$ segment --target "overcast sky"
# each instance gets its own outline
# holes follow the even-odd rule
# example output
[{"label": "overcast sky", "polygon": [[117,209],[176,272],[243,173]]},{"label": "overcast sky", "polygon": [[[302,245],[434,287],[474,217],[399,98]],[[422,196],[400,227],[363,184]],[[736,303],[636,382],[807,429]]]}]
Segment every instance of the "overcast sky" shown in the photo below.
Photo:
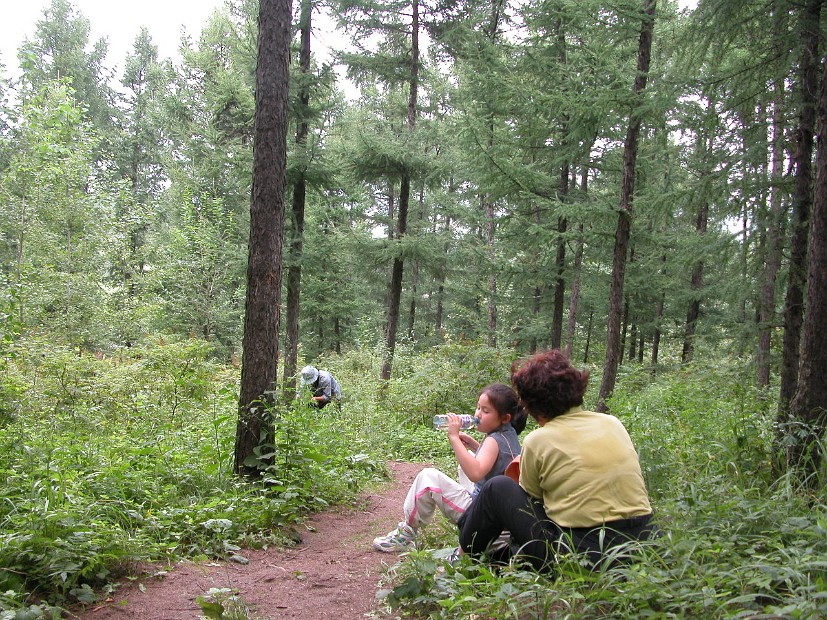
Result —
[{"label": "overcast sky", "polygon": [[[158,46],[160,57],[178,59],[178,50],[182,27],[197,40],[207,20],[214,10],[223,7],[224,0],[140,0],[128,2],[117,0],[69,0],[76,11],[90,20],[90,45],[102,38],[106,38],[109,44],[106,64],[107,68],[117,68],[116,77],[122,71],[126,54],[130,52],[142,25],[147,28],[154,44]],[[18,74],[17,51],[24,38],[33,39],[36,28],[36,22],[42,20],[45,9],[51,5],[51,0],[0,0],[0,64],[5,65],[5,76]],[[347,47],[341,35],[336,32],[332,19],[314,11],[312,49],[317,58],[327,58],[332,49]]]},{"label": "overcast sky", "polygon": [[[199,35],[208,18],[215,9],[223,6],[223,0],[141,0],[126,2],[115,0],[69,0],[76,10],[90,20],[90,44],[102,37],[108,39],[109,49],[106,65],[110,68],[117,68],[116,75],[122,71],[126,54],[130,51],[141,27],[146,26],[153,41],[159,48],[160,57],[178,59],[177,51],[182,27],[196,39]],[[6,67],[5,75],[17,75],[17,50],[24,38],[33,38],[37,21],[41,20],[45,9],[51,4],[51,0],[0,0],[0,63]],[[334,32],[329,20],[325,20],[319,15],[314,15],[314,53],[319,54],[332,47],[343,47],[341,40]],[[680,0],[681,6],[694,6],[698,0]]]},{"label": "overcast sky", "polygon": [[[142,26],[146,26],[162,58],[170,57],[177,58],[177,51],[182,25],[191,34],[197,37],[213,10],[223,5],[223,0],[142,0],[127,2],[112,0],[70,0],[76,11],[84,15],[90,22],[90,43],[102,38],[108,39],[109,47],[106,66],[122,69],[126,53],[131,50],[135,39]],[[5,65],[7,74],[17,72],[17,50],[24,38],[32,39],[36,29],[36,22],[43,18],[44,10],[51,5],[51,0],[0,0],[0,62]]]}]

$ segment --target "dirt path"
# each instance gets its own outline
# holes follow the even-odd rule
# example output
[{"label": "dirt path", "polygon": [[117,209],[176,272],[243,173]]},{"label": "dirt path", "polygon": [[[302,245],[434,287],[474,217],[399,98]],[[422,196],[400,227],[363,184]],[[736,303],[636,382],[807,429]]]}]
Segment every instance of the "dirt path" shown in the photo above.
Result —
[{"label": "dirt path", "polygon": [[194,599],[205,594],[212,588],[232,588],[258,617],[271,620],[284,618],[358,620],[376,608],[375,596],[380,578],[388,565],[395,562],[397,555],[374,552],[371,546],[372,538],[393,529],[400,518],[402,502],[414,477],[423,468],[422,464],[389,462],[395,480],[375,493],[367,494],[357,507],[332,510],[316,515],[307,522],[308,529],[302,528],[303,542],[290,550],[242,551],[250,563],[246,565],[230,562],[203,564],[182,563],[161,578],[148,577],[121,587],[112,599],[75,614],[81,620],[196,620],[204,614]]}]

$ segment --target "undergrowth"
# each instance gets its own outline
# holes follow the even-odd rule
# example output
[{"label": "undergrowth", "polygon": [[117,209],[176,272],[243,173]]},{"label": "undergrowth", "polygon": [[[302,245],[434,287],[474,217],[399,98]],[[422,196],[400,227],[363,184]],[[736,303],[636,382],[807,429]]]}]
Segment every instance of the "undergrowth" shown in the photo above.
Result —
[{"label": "undergrowth", "polygon": [[[232,475],[239,369],[214,363],[208,344],[199,341],[163,342],[113,355],[93,355],[30,338],[3,359],[5,375],[0,379],[0,471],[6,482],[0,510],[0,620],[61,616],[63,607],[90,602],[117,587],[118,580],[143,562],[170,563],[182,558],[227,558],[249,547],[291,543],[293,527],[311,512],[352,499],[360,490],[386,476],[386,459],[431,462],[452,475],[457,466],[443,434],[431,429],[431,416],[445,411],[472,412],[479,390],[488,383],[506,380],[512,357],[482,346],[447,344],[421,355],[401,345],[394,358],[394,378],[386,384],[379,383],[380,351],[359,350],[310,362],[332,371],[344,388],[344,405],[314,411],[301,398],[268,411],[273,435],[261,449],[262,477],[252,482]],[[396,616],[410,618],[793,618],[827,618],[827,512],[824,492],[799,488],[792,478],[772,476],[773,406],[751,389],[748,371],[738,360],[721,359],[714,365],[651,369],[623,366],[610,408],[626,425],[639,451],[662,536],[636,550],[636,561],[612,570],[585,571],[576,557],[562,557],[553,578],[516,566],[494,566],[465,557],[452,567],[430,550],[456,546],[456,527],[439,518],[423,533],[420,550],[402,556],[386,577],[384,605]],[[204,612],[246,617],[243,604],[232,592],[212,592],[202,600]]]},{"label": "undergrowth", "polygon": [[[772,477],[771,453],[773,412],[760,393],[748,389],[747,370],[733,360],[710,366],[685,367],[653,376],[647,369],[625,368],[609,408],[628,428],[638,449],[662,536],[636,548],[633,562],[607,570],[585,571],[576,556],[562,557],[554,575],[540,575],[517,566],[495,567],[466,558],[456,566],[448,565],[426,549],[403,556],[388,576],[385,603],[403,618],[510,618],[516,620],[555,618],[732,618],[814,619],[827,617],[827,505],[823,489],[818,493],[796,486],[793,477]],[[456,545],[456,531],[443,527],[440,539],[427,541],[429,546]]]}]

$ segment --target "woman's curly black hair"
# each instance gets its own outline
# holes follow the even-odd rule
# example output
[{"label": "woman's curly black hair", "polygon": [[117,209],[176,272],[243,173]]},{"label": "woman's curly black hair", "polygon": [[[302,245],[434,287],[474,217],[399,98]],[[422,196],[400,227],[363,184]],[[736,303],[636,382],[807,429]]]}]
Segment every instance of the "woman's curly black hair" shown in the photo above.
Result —
[{"label": "woman's curly black hair", "polygon": [[534,418],[552,419],[564,413],[573,407],[582,405],[589,378],[588,370],[580,370],[572,366],[568,358],[558,348],[538,353],[526,359],[516,361],[512,364],[511,375],[511,382],[522,404]]}]

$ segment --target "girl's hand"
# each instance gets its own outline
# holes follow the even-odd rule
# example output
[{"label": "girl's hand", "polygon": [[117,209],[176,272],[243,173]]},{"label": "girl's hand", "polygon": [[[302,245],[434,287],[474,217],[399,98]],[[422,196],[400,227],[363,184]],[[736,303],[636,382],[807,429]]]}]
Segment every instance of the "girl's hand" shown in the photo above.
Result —
[{"label": "girl's hand", "polygon": [[447,432],[449,439],[453,437],[457,437],[461,439],[461,435],[460,431],[461,421],[459,416],[451,412],[447,412],[448,421],[448,425]]}]

